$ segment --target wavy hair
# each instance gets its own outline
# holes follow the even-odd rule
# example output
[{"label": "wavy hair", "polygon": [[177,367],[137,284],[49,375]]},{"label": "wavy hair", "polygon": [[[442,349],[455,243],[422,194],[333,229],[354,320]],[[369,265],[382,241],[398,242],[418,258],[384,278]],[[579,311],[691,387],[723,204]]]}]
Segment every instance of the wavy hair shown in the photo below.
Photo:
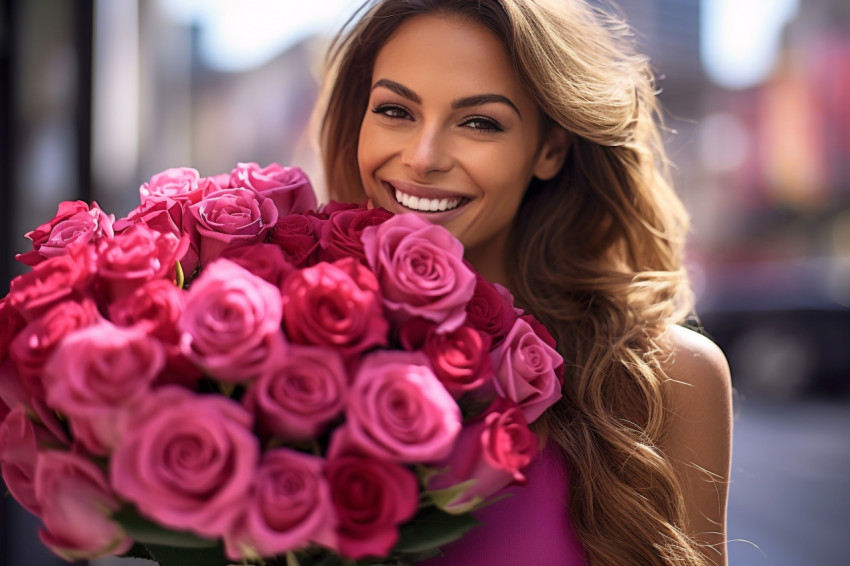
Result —
[{"label": "wavy hair", "polygon": [[662,450],[669,419],[665,409],[662,333],[667,325],[683,322],[694,303],[681,257],[689,218],[670,184],[654,80],[648,60],[633,50],[631,32],[622,20],[579,0],[382,0],[365,4],[336,37],[329,53],[329,68],[322,100],[320,142],[329,192],[334,198],[355,201],[365,198],[357,165],[357,143],[361,120],[367,106],[373,64],[380,49],[403,21],[418,14],[436,13],[469,19],[490,29],[504,42],[520,80],[549,120],[571,134],[570,150],[560,173],[548,181],[532,180],[513,225],[507,260],[512,266],[510,285],[518,303],[541,320],[554,334],[567,366],[563,399],[543,415],[540,432],[558,442],[570,465],[570,516],[591,565],[707,565],[699,544],[685,533],[685,503],[677,474]]}]

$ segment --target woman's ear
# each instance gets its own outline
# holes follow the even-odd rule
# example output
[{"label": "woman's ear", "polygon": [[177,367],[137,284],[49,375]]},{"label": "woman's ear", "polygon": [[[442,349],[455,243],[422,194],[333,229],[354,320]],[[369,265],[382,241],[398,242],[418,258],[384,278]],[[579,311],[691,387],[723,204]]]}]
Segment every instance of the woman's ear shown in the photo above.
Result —
[{"label": "woman's ear", "polygon": [[541,146],[533,172],[534,176],[541,180],[548,180],[554,177],[561,169],[567,154],[572,143],[573,135],[558,125],[552,125],[549,129]]}]

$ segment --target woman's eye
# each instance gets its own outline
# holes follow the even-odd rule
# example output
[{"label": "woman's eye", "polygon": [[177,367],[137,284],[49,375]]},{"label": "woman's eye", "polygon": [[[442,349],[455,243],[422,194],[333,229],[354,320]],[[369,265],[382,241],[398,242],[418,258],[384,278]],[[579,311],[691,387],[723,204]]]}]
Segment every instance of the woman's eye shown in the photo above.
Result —
[{"label": "woman's eye", "polygon": [[382,115],[392,119],[404,119],[409,117],[409,113],[404,107],[393,105],[380,105],[371,109],[373,113]]},{"label": "woman's eye", "polygon": [[461,125],[478,132],[489,133],[501,132],[505,129],[497,122],[489,118],[478,116],[474,116],[466,119]]}]

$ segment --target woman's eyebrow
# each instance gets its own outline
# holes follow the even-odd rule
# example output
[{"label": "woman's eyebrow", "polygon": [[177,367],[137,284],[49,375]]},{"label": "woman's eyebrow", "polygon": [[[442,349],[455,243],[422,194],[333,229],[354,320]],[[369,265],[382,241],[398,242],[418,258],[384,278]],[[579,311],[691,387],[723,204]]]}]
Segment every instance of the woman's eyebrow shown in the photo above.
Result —
[{"label": "woman's eyebrow", "polygon": [[511,107],[521,119],[522,117],[520,112],[516,105],[508,98],[499,94],[480,94],[454,100],[452,103],[452,108],[457,109],[490,103],[499,103],[507,105]]},{"label": "woman's eyebrow", "polygon": [[373,90],[378,87],[383,87],[388,89],[393,92],[418,104],[421,104],[421,99],[414,91],[403,85],[394,81],[383,78],[375,82],[371,89]]},{"label": "woman's eyebrow", "polygon": [[[465,97],[454,100],[451,105],[453,110],[489,103],[499,103],[504,104],[512,108],[521,119],[522,117],[518,107],[508,98],[499,94],[489,93]],[[398,95],[421,105],[421,97],[411,89],[397,82],[383,78],[376,81],[372,87],[372,90],[379,87],[384,87]]]}]

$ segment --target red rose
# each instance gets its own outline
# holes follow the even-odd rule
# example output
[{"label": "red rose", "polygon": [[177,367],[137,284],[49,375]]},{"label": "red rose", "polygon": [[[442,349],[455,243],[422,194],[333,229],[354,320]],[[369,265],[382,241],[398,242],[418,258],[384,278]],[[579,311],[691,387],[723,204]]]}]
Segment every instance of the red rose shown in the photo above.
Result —
[{"label": "red rose", "polygon": [[259,243],[251,245],[241,245],[228,248],[222,253],[222,258],[227,259],[277,287],[281,287],[285,279],[295,268],[286,258],[283,251],[277,245],[265,243]]},{"label": "red rose", "polygon": [[319,255],[320,260],[333,261],[347,257],[357,258],[361,263],[366,264],[364,247],[360,237],[364,228],[381,224],[393,216],[390,212],[382,208],[370,209],[371,210],[355,208],[338,210],[330,214],[329,218],[322,226],[320,241],[322,248]]},{"label": "red rose", "polygon": [[271,232],[270,242],[278,246],[288,261],[298,267],[315,264],[316,253],[320,247],[310,218],[306,215],[287,215],[279,218],[277,223]]},{"label": "red rose", "polygon": [[518,318],[512,304],[508,302],[498,288],[476,272],[476,279],[474,295],[466,306],[467,320],[471,326],[489,335],[492,340],[490,347],[494,348],[500,344],[511,329]]},{"label": "red rose", "polygon": [[393,547],[399,538],[398,525],[412,518],[417,509],[419,496],[417,478],[410,470],[397,464],[376,459],[353,456],[344,456],[327,461],[326,474],[331,487],[331,493],[339,524],[337,529],[339,549],[342,554],[354,559],[385,556]]},{"label": "red rose", "polygon": [[435,374],[452,396],[457,398],[470,391],[480,388],[492,377],[492,368],[489,355],[490,337],[468,326],[462,326],[455,330],[447,333],[440,334],[432,330],[427,334],[423,350],[428,357]]},{"label": "red rose", "polygon": [[344,357],[354,356],[371,348],[386,344],[388,324],[383,316],[380,299],[377,293],[377,283],[370,271],[352,259],[331,263],[320,263],[293,273],[285,282],[283,294],[284,302],[283,325],[289,340],[294,343],[335,347]]},{"label": "red rose", "polygon": [[0,364],[9,356],[9,347],[11,343],[20,330],[27,324],[18,311],[9,306],[7,299],[5,297],[0,300]]},{"label": "red rose", "polygon": [[105,214],[96,203],[92,203],[91,207],[83,201],[66,201],[59,204],[56,216],[51,221],[24,235],[33,242],[33,250],[15,257],[25,265],[34,266],[48,258],[64,255],[66,246],[73,243],[82,243],[113,237],[113,228],[114,216]]}]

